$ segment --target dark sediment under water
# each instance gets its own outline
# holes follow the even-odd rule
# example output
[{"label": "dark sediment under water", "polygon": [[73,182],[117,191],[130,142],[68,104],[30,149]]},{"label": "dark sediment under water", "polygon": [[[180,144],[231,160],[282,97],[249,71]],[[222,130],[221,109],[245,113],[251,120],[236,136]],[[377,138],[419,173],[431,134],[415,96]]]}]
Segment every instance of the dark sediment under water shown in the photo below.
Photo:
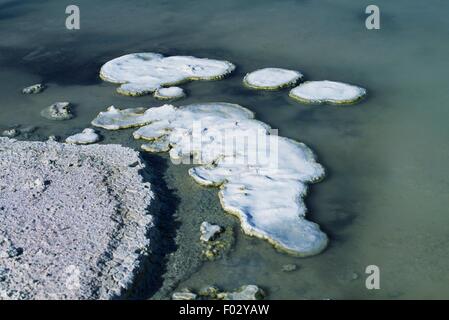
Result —
[{"label": "dark sediment under water", "polygon": [[[51,134],[66,137],[88,126],[97,113],[112,104],[120,107],[157,106],[162,104],[150,96],[138,98],[118,96],[114,85],[102,82],[98,77],[99,66],[112,58],[128,53],[146,51],[231,60],[238,68],[232,76],[217,82],[194,82],[183,85],[189,97],[174,104],[179,105],[197,102],[220,101],[238,103],[256,112],[257,118],[280,130],[280,134],[304,142],[316,152],[328,175],[325,180],[312,186],[307,201],[310,220],[317,222],[330,237],[329,248],[320,255],[305,259],[295,258],[278,252],[264,241],[243,236],[234,218],[222,212],[215,190],[198,186],[187,176],[187,168],[172,165],[166,156],[151,156],[146,159],[155,169],[154,175],[166,192],[166,211],[170,216],[160,220],[170,225],[163,243],[168,249],[158,271],[166,271],[165,280],[159,278],[147,294],[156,298],[163,297],[176,286],[198,288],[212,283],[229,290],[251,282],[267,289],[270,298],[331,298],[335,299],[358,298],[448,298],[449,230],[448,164],[449,150],[449,81],[447,76],[449,49],[449,3],[445,1],[376,1],[381,10],[381,31],[368,31],[365,27],[365,7],[372,2],[363,0],[277,1],[100,1],[78,0],[81,11],[81,31],[65,30],[65,8],[71,1],[5,1],[0,3],[0,130],[16,124],[39,126],[29,139],[44,139]],[[357,84],[369,89],[369,97],[360,104],[344,107],[302,105],[287,97],[288,91],[260,92],[244,88],[241,83],[244,74],[255,69],[269,66],[290,68],[302,71],[311,80],[329,79]],[[200,265],[196,256],[198,250],[199,224],[204,220],[234,226],[235,247],[222,259]],[[56,101],[71,101],[77,118],[67,121],[53,122],[40,117],[40,110]],[[364,268],[371,264],[379,265],[381,272],[381,290],[366,290]],[[119,143],[137,148],[139,144],[132,140],[130,129],[122,132],[100,132],[104,137],[103,143]],[[43,81],[49,86],[44,93],[37,95],[21,95],[21,88]],[[281,272],[282,264],[297,263],[299,270],[289,273]],[[170,240],[176,233],[176,243]]]}]

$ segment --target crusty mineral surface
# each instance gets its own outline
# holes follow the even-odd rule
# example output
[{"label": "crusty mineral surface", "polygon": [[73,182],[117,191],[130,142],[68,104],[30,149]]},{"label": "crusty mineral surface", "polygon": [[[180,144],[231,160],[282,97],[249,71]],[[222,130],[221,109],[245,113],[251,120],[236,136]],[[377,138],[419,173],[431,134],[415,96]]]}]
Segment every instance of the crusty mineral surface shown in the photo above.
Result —
[{"label": "crusty mineral surface", "polygon": [[318,163],[312,150],[302,143],[280,136],[266,124],[254,119],[254,114],[249,110],[239,105],[222,102],[193,104],[177,107],[167,104],[160,107],[123,109],[109,107],[107,111],[101,113],[92,121],[93,125],[113,130],[134,126],[142,126],[133,133],[134,138],[146,140],[143,149],[150,152],[168,152],[173,164],[197,164],[201,165],[189,169],[189,174],[198,184],[220,187],[219,196],[221,204],[224,210],[238,217],[244,233],[267,240],[280,250],[302,257],[318,254],[326,248],[328,241],[326,234],[322,232],[317,224],[306,219],[307,208],[304,200],[310,183],[317,182],[324,178],[325,174],[324,168]]},{"label": "crusty mineral surface", "polygon": [[139,171],[145,168],[136,151],[117,145],[103,145],[81,146],[48,142],[24,142],[0,137],[0,299],[108,299],[122,296],[129,289],[136,274],[143,264],[142,260],[150,246],[149,235],[154,232],[152,216],[148,214],[148,208],[152,204],[153,196],[150,184],[143,181]]}]

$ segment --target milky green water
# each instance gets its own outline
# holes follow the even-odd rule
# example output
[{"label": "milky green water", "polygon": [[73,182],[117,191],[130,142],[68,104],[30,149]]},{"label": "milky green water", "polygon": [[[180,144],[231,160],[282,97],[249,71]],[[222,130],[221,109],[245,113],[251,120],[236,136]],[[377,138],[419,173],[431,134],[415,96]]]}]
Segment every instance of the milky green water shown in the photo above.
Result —
[{"label": "milky green water", "polygon": [[[320,255],[305,259],[294,258],[276,251],[266,242],[243,235],[234,219],[222,211],[214,189],[201,188],[188,178],[185,167],[171,165],[165,156],[153,156],[148,161],[167,196],[167,212],[175,230],[166,232],[165,244],[172,247],[161,263],[167,274],[151,291],[154,298],[162,297],[175,288],[190,287],[197,289],[212,283],[229,290],[244,284],[253,283],[265,288],[271,299],[366,299],[449,298],[449,195],[449,125],[449,81],[447,75],[449,68],[449,1],[375,1],[381,10],[381,30],[370,31],[365,28],[365,8],[371,1],[360,0],[246,1],[117,1],[76,1],[81,10],[81,31],[67,31],[64,26],[66,1],[6,1],[0,0],[0,130],[15,124],[35,125],[40,128],[28,139],[45,139],[50,133],[64,137],[86,127],[99,111],[112,104],[122,107],[161,105],[151,97],[133,98],[116,95],[115,86],[98,80],[98,71],[103,62],[126,53],[145,51],[224,59],[234,62],[239,67],[231,77],[218,82],[195,82],[185,85],[189,97],[175,104],[214,101],[223,101],[241,104],[256,112],[257,118],[280,130],[281,135],[303,141],[315,151],[329,174],[324,181],[312,186],[307,201],[310,219],[318,223],[331,239],[328,249]],[[300,69],[308,79],[326,79],[350,82],[368,88],[370,97],[358,105],[343,107],[302,105],[287,98],[288,91],[258,92],[244,88],[240,83],[244,74],[255,69],[270,66]],[[204,219],[234,227],[235,245],[224,259],[200,265],[197,258],[199,225]],[[40,109],[60,99],[70,101],[75,105],[76,119],[54,123],[39,116]],[[379,266],[381,273],[381,290],[365,289],[365,267],[372,264]],[[112,133],[103,131],[104,143],[120,143],[137,149],[139,145],[130,138],[130,131]],[[21,87],[43,81],[49,88],[40,95],[25,96],[20,93]],[[281,272],[285,263],[295,263],[300,267],[293,273]]]}]

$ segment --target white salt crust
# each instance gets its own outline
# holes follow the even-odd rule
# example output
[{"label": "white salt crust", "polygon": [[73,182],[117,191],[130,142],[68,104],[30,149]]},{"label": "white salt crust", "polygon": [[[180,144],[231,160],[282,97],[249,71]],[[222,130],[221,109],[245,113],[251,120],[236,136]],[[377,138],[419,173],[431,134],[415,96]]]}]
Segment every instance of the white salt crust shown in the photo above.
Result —
[{"label": "white salt crust", "polygon": [[277,68],[263,68],[249,73],[245,76],[243,81],[246,86],[256,89],[265,90],[274,90],[294,85],[303,78],[303,74],[297,71],[285,69]]},{"label": "white salt crust", "polygon": [[218,60],[188,56],[174,56],[166,57],[157,53],[132,53],[116,58],[104,64],[100,71],[100,76],[103,80],[121,85],[117,90],[121,94],[134,96],[145,95],[154,92],[160,88],[166,86],[172,86],[190,80],[212,80],[219,79],[232,72],[236,68],[233,64],[227,61]]},{"label": "white salt crust", "polygon": [[179,87],[170,87],[166,88],[160,88],[154,92],[154,97],[161,100],[165,100],[178,99],[182,98],[186,95],[185,94],[183,89]]},{"label": "white salt crust", "polygon": [[363,98],[367,93],[366,89],[356,86],[344,83],[325,80],[323,81],[307,81],[294,88],[290,92],[289,96],[304,103],[317,104],[329,103],[332,104],[349,104],[354,103]]},{"label": "white salt crust", "polygon": [[[137,125],[147,124],[134,132],[134,138],[148,140],[143,149],[153,152],[169,151],[172,161],[177,162],[192,157],[199,166],[190,169],[189,174],[199,183],[206,186],[220,186],[219,195],[223,208],[240,219],[242,228],[246,234],[265,239],[281,250],[300,256],[307,256],[319,253],[326,247],[328,240],[317,224],[307,221],[305,217],[306,209],[303,199],[307,192],[307,184],[324,178],[324,168],[316,162],[313,152],[304,144],[285,138],[270,134],[270,127],[262,122],[255,120],[252,112],[238,105],[225,103],[189,104],[179,108],[169,105],[148,109],[132,116],[128,112],[115,109],[111,119],[107,112],[100,114],[104,127],[111,127],[111,121]],[[266,138],[266,143],[254,143],[254,139],[250,139],[247,145],[228,148],[234,140],[254,135],[256,132]],[[273,144],[278,146],[278,155],[253,163],[246,161],[248,157],[257,159],[266,154]]]}]

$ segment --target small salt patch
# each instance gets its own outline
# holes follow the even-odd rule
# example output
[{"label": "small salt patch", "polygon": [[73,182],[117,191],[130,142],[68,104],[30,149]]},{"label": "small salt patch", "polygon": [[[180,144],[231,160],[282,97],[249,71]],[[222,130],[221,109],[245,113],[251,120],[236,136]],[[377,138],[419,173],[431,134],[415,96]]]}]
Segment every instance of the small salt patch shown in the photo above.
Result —
[{"label": "small salt patch", "polygon": [[66,139],[66,143],[77,144],[91,144],[99,141],[100,139],[99,135],[94,130],[90,128],[86,128],[80,133],[70,136]]}]

